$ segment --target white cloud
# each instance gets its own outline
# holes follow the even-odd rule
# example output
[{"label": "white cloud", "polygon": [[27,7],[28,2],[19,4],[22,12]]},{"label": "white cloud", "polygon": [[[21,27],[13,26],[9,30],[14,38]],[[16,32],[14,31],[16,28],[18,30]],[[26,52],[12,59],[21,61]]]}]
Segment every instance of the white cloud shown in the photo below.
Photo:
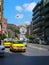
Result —
[{"label": "white cloud", "polygon": [[20,6],[16,6],[16,10],[20,12],[24,11],[22,10],[24,9]]},{"label": "white cloud", "polygon": [[23,4],[24,9],[31,12],[35,6],[37,4],[34,2],[30,3],[27,3]]},{"label": "white cloud", "polygon": [[22,14],[17,14],[16,17],[16,19],[21,19],[25,16]]},{"label": "white cloud", "polygon": [[24,23],[28,25],[30,24],[30,21],[25,21]]},{"label": "white cloud", "polygon": [[35,2],[30,2],[32,3],[25,3],[21,6],[16,6],[16,10],[20,12],[21,12],[25,10],[31,12],[32,12],[33,8],[37,5],[36,4]]}]

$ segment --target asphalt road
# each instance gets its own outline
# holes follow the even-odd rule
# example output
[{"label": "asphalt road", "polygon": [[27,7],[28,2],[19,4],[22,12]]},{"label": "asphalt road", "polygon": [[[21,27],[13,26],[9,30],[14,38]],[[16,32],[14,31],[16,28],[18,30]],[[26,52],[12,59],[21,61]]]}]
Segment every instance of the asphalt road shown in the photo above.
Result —
[{"label": "asphalt road", "polygon": [[10,52],[8,47],[7,49],[6,47],[5,52],[5,57],[0,57],[0,65],[49,65],[49,51],[44,48],[34,47],[33,46],[28,44],[28,45],[27,49],[25,53],[21,52]]}]

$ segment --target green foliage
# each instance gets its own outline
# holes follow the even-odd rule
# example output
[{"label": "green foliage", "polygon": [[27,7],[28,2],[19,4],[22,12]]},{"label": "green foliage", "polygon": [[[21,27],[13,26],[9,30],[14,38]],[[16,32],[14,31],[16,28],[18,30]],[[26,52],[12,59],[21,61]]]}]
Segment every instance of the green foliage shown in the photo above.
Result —
[{"label": "green foliage", "polygon": [[15,33],[19,33],[18,34],[20,33],[19,29],[15,29]]},{"label": "green foliage", "polygon": [[16,37],[18,38],[18,35],[16,33],[15,36]]},{"label": "green foliage", "polygon": [[19,38],[18,37],[18,33],[19,35],[20,33],[19,29],[15,29],[14,33],[15,31],[15,37]]},{"label": "green foliage", "polygon": [[[14,36],[13,34],[14,37],[18,37],[18,34],[20,34],[19,27],[13,24],[8,24],[8,29],[9,29],[13,32]],[[11,35],[10,31],[9,33],[8,31],[8,37],[12,36]]]},{"label": "green foliage", "polygon": [[8,31],[8,32],[8,36],[10,39],[11,35],[10,31]]},{"label": "green foliage", "polygon": [[12,24],[8,24],[8,29],[10,29],[14,32],[20,33],[19,30],[19,29],[16,25]]},{"label": "green foliage", "polygon": [[31,35],[27,37],[31,40],[35,39],[35,37]]},{"label": "green foliage", "polygon": [[5,38],[7,38],[6,34],[2,34],[2,36],[3,40]]}]

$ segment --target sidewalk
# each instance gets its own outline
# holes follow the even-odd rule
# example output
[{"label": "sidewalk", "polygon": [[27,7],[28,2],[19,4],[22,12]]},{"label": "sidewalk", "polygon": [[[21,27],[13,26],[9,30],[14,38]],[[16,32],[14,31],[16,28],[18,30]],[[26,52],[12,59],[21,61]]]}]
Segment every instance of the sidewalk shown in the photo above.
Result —
[{"label": "sidewalk", "polygon": [[32,47],[32,45],[36,47],[44,48],[48,50],[49,50],[49,45],[43,45],[32,43],[28,43],[31,44]]}]

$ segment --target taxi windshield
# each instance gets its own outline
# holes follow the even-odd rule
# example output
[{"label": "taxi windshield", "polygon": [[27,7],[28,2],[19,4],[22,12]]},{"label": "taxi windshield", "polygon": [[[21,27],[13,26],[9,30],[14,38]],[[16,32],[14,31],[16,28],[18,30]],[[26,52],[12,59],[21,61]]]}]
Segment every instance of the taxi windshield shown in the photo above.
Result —
[{"label": "taxi windshield", "polygon": [[14,41],[14,44],[23,44],[23,42],[21,41]]}]

